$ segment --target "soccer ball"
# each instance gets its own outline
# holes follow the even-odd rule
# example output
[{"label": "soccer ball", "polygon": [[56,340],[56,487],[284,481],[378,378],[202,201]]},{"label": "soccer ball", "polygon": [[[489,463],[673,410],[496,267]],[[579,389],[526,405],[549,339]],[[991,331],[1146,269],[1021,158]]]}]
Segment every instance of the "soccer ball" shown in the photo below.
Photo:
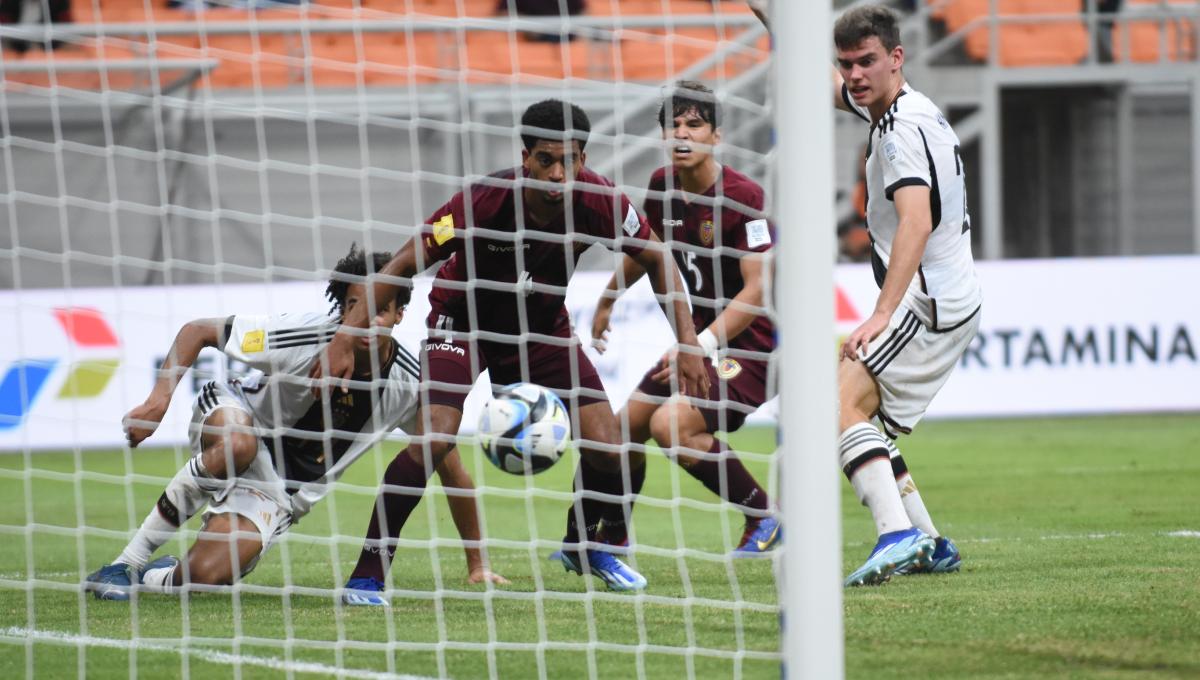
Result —
[{"label": "soccer ball", "polygon": [[571,427],[567,411],[560,399],[547,389],[531,383],[515,383],[497,390],[484,407],[478,424],[477,433],[480,446],[491,462],[503,471],[513,474],[535,474],[549,468],[560,458],[570,439]]}]

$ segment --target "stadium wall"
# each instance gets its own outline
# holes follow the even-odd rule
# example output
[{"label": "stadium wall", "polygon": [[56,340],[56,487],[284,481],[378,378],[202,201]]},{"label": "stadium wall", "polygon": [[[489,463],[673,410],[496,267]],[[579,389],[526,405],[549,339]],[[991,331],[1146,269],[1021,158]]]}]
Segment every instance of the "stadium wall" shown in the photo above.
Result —
[{"label": "stadium wall", "polygon": [[[1172,293],[1200,288],[1200,257],[1159,257],[1151,258],[1002,261],[979,265],[986,298],[980,335],[930,409],[929,417],[988,417],[1084,413],[1200,411],[1200,311],[1187,296]],[[15,331],[0,339],[0,450],[112,447],[122,445],[121,416],[148,394],[155,371],[181,324],[195,318],[286,310],[325,310],[322,283],[27,290],[0,293],[0,324]],[[589,349],[616,406],[624,401],[647,368],[671,342],[669,329],[643,280],[615,307],[609,351],[602,356]],[[191,376],[184,380],[152,445],[184,444],[191,402],[202,382],[230,371],[215,351],[207,349]],[[872,307],[877,293],[868,265],[843,265],[837,269],[837,337],[849,333]],[[590,329],[592,307],[609,274],[583,271],[572,282],[567,302],[578,329]],[[429,278],[419,280],[414,300],[396,334],[414,351],[423,337]],[[472,424],[485,392],[477,385],[463,423]],[[774,404],[768,404],[754,418],[759,423],[772,422]]]}]

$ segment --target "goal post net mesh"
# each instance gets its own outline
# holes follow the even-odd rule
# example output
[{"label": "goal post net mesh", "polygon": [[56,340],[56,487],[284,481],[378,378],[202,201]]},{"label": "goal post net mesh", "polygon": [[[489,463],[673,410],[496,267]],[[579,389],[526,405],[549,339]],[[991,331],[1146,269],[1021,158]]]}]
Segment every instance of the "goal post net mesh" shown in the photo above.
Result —
[{"label": "goal post net mesh", "polygon": [[[436,473],[400,535],[387,581],[390,608],[352,608],[340,602],[389,463],[418,437],[396,430],[385,435],[231,587],[187,587],[177,596],[137,591],[129,602],[98,601],[81,587],[86,576],[116,558],[193,451],[187,440],[193,407],[208,383],[244,376],[248,367],[207,348],[179,383],[158,432],[136,449],[125,445],[121,417],[144,400],[175,336],[191,319],[329,311],[324,292],[335,264],[355,243],[368,252],[398,250],[454,194],[478,183],[528,185],[487,176],[521,164],[520,117],[529,104],[552,97],[579,105],[592,119],[585,166],[614,183],[605,196],[615,206],[624,194],[641,213],[651,172],[670,163],[657,113],[672,82],[696,79],[712,89],[723,113],[716,159],[766,188],[767,214],[775,191],[768,33],[742,3],[701,0],[562,0],[548,3],[487,0],[326,0],[301,4],[84,0],[70,4],[70,21],[36,24],[38,13],[64,19],[53,3],[31,3],[19,24],[0,24],[0,260],[0,317],[9,337],[0,342],[0,534],[8,548],[0,552],[0,655],[15,676],[151,675],[336,674],[358,677],[776,677],[781,660],[775,559],[737,560],[729,554],[743,539],[743,512],[711,492],[650,442],[646,483],[633,515],[627,561],[650,581],[641,594],[609,592],[597,578],[578,578],[548,556],[560,548],[582,442],[545,474],[522,476],[499,471],[478,451],[472,430],[490,387],[485,373],[466,402],[457,447],[474,491],[446,486]],[[590,346],[592,315],[625,239],[619,215],[612,239],[583,237],[572,213],[562,234],[506,235],[514,245],[556,239],[567,245],[565,289],[533,279],[517,313],[523,333],[502,338],[487,329],[466,328],[457,337],[505,346],[528,376],[527,342],[549,331],[529,324],[543,295],[564,294],[576,335],[550,344],[584,347],[616,411],[674,341],[671,328],[646,280],[621,293],[604,354]],[[721,435],[774,502],[778,491],[774,405],[768,402],[735,435]],[[414,279],[411,302],[394,336],[416,356],[425,342],[434,267]],[[474,498],[482,541],[463,543],[447,501]],[[199,512],[154,554],[184,556],[202,532]],[[469,584],[466,552],[477,550],[510,585]],[[489,280],[465,255],[463,294],[522,285]],[[715,253],[736,256],[717,219]],[[686,256],[674,258],[684,279],[699,274]],[[346,433],[318,432],[328,446]],[[722,387],[719,411],[732,401]]]}]

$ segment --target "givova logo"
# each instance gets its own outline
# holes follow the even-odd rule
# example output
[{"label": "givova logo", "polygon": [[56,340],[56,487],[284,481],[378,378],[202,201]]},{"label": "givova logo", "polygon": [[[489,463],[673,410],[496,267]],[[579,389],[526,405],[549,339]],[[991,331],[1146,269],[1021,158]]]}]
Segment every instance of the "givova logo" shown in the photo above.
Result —
[{"label": "givova logo", "polygon": [[[61,361],[60,357],[22,358],[10,364],[0,382],[0,430],[12,429],[21,425]],[[68,340],[76,348],[116,350],[119,345],[116,335],[99,311],[89,308],[68,307],[53,309],[54,317],[65,332]],[[99,357],[79,360],[71,364],[68,374],[58,392],[57,399],[80,399],[97,397],[102,394],[119,366],[119,359]]]}]

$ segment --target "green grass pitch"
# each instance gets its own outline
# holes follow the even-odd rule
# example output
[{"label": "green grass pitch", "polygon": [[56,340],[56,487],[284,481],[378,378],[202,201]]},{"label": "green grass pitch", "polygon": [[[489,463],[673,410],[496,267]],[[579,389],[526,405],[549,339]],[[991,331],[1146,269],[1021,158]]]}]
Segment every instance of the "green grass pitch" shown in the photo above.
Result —
[{"label": "green grass pitch", "polygon": [[[385,453],[365,457],[345,479],[361,489],[339,491],[293,529],[294,535],[270,552],[240,592],[173,597],[146,596],[131,605],[96,601],[78,592],[80,577],[113,557],[162,489],[149,478],[173,475],[183,458],[173,450],[0,455],[0,677],[132,677],[269,677],[312,676],[340,664],[353,678],[386,673],[463,678],[629,678],[778,678],[778,629],[771,560],[727,564],[699,553],[721,554],[740,537],[739,516],[712,503],[706,491],[659,456],[652,456],[645,501],[637,511],[638,565],[651,582],[647,598],[589,592],[584,581],[543,559],[561,534],[566,504],[561,498],[529,498],[525,480],[498,472],[472,452],[464,460],[478,482],[499,490],[484,497],[487,535],[504,543],[491,551],[495,568],[514,581],[499,594],[466,584],[463,557],[441,493],[419,505],[392,572],[398,593],[391,611],[341,610],[320,590],[339,585],[354,562]],[[966,561],[959,575],[899,577],[881,588],[845,591],[846,663],[850,678],[1200,678],[1200,416],[1182,415],[927,423],[901,445],[940,530],[957,540]],[[856,567],[874,542],[870,518],[843,482],[843,569]],[[558,493],[568,488],[571,459],[534,480],[538,488]],[[733,438],[740,450],[767,452],[773,448],[773,431],[757,430]],[[789,532],[794,549],[830,550]],[[752,469],[767,479],[766,459],[750,456]],[[253,590],[289,583],[299,587],[284,594]],[[691,648],[725,650],[725,658],[686,652]],[[675,508],[660,502],[677,494],[687,500]],[[439,548],[420,541],[432,535],[443,539]],[[94,529],[81,536],[72,530],[81,524]],[[498,640],[490,654],[477,645]],[[20,641],[33,630],[38,642]],[[333,526],[341,541],[328,542]]]}]

